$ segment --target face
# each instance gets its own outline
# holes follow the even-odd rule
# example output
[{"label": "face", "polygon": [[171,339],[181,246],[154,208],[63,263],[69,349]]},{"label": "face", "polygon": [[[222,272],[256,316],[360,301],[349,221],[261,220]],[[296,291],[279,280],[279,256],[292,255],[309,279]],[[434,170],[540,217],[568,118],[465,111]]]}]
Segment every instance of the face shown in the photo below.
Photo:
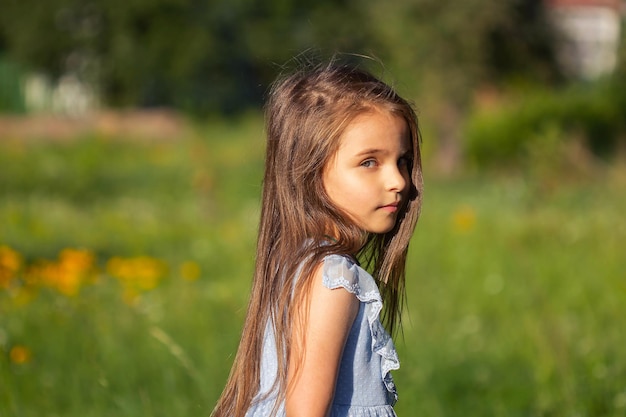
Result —
[{"label": "face", "polygon": [[357,117],[349,124],[340,139],[340,147],[325,168],[323,180],[325,189],[333,204],[348,214],[357,226],[368,232],[379,234],[389,232],[395,225],[398,215],[406,201],[410,184],[411,141],[407,124],[403,118],[382,110],[373,110]]}]

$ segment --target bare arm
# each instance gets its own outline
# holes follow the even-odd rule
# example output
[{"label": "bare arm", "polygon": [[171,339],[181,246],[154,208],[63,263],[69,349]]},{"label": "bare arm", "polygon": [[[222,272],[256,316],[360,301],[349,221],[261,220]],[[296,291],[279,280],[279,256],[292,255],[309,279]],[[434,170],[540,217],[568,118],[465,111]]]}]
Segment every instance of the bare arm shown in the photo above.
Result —
[{"label": "bare arm", "polygon": [[327,415],[330,409],[334,395],[337,375],[345,343],[350,329],[358,312],[359,306],[359,301],[354,295],[343,289],[331,290],[322,285],[323,264],[319,264],[312,276],[313,281],[311,290],[308,321],[305,328],[293,331],[304,331],[304,347],[295,347],[291,357],[298,358],[300,353],[299,349],[303,349],[303,361],[298,374],[294,376],[294,368],[290,365],[288,378],[290,387],[286,396],[286,413],[288,417],[323,417]]}]

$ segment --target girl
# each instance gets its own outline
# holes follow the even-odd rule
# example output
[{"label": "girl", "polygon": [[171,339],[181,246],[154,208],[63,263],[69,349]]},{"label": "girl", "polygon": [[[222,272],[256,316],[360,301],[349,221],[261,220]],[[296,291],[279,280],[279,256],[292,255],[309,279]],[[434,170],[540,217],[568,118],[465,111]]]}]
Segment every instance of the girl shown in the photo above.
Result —
[{"label": "girl", "polygon": [[389,371],[400,367],[393,343],[382,322],[392,334],[399,322],[404,292],[405,263],[409,241],[419,216],[422,191],[422,178],[417,120],[413,108],[387,85],[368,73],[346,65],[330,65],[304,70],[277,81],[272,88],[266,108],[267,149],[255,272],[251,296],[240,344],[227,384],[212,415],[216,417],[297,416],[396,416],[392,407],[398,397]]}]

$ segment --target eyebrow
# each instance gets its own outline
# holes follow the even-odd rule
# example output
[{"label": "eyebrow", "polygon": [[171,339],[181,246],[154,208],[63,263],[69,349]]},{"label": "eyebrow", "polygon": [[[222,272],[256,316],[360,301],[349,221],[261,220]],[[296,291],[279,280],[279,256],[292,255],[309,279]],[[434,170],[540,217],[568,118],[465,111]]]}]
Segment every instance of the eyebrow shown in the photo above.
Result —
[{"label": "eyebrow", "polygon": [[[375,148],[369,148],[355,155],[356,157],[360,157],[369,155],[380,154],[385,154],[389,152],[386,150]],[[403,155],[411,154],[412,150],[411,148],[408,148],[401,151],[399,155],[405,156]]]},{"label": "eyebrow", "polygon": [[385,153],[386,151],[379,149],[374,148],[370,148],[356,154],[356,156],[363,156],[375,154],[380,153]]}]

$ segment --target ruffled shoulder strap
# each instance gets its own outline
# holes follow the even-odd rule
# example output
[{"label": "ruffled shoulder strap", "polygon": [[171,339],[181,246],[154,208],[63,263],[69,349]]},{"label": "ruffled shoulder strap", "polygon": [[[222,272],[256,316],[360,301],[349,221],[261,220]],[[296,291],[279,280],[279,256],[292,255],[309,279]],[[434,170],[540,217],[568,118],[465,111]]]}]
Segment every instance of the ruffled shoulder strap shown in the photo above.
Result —
[{"label": "ruffled shoulder strap", "polygon": [[400,365],[395,347],[391,338],[380,322],[380,314],[383,306],[382,299],[377,284],[371,275],[359,266],[350,257],[338,255],[329,255],[324,259],[323,276],[323,285],[330,289],[343,288],[352,293],[365,305],[365,313],[367,318],[372,339],[372,351],[381,357],[381,375],[387,389],[391,395],[393,402],[397,401],[397,392],[389,371],[398,369]]}]

